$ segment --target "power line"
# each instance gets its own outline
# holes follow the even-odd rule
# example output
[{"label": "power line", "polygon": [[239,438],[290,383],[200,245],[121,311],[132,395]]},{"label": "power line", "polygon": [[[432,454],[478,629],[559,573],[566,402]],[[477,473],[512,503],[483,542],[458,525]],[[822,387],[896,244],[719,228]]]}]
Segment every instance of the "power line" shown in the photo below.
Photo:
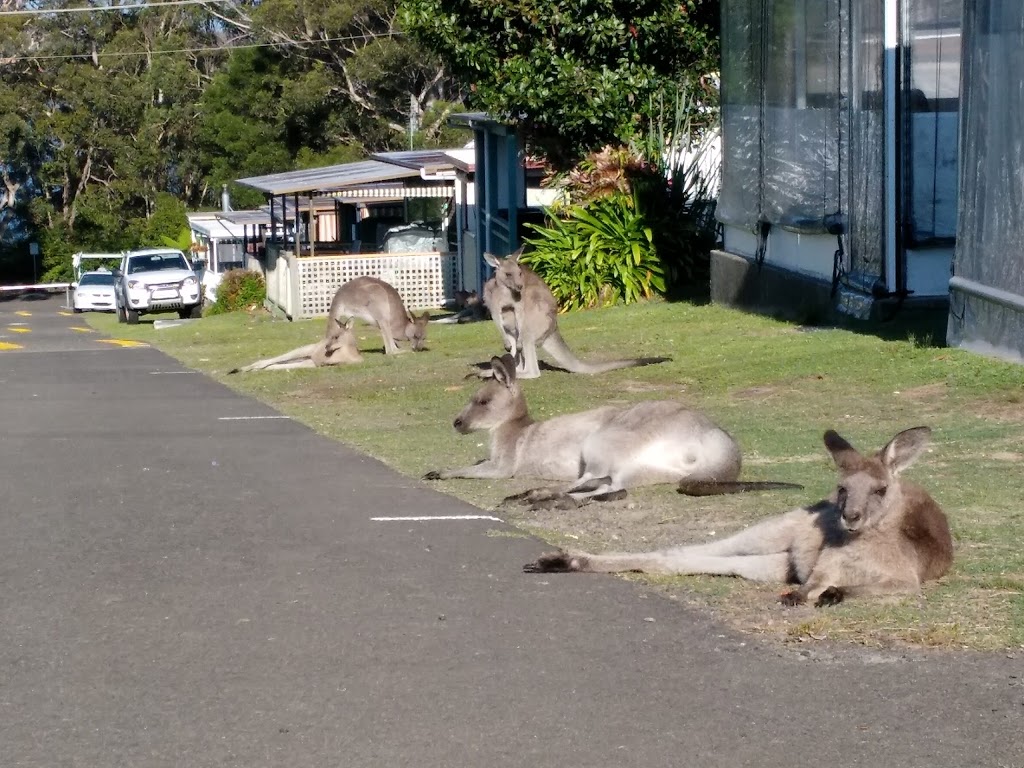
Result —
[{"label": "power line", "polygon": [[67,13],[85,13],[119,11],[162,7],[167,6],[176,6],[200,4],[219,3],[225,2],[227,0],[160,0],[156,2],[151,2],[147,1],[129,5],[87,6],[46,9],[37,8],[0,11],[0,16],[34,16]]},{"label": "power line", "polygon": [[399,37],[404,35],[398,31],[380,34],[323,38],[311,41],[292,41],[272,43],[262,43],[238,44],[226,43],[222,45],[201,47],[170,49],[156,49],[148,51],[134,51],[114,52],[98,51],[94,53],[29,55],[13,57],[0,57],[0,64],[16,63],[25,61],[90,59],[141,56],[152,56],[176,53],[199,53],[261,48],[299,46],[336,42],[347,42],[358,40]]}]

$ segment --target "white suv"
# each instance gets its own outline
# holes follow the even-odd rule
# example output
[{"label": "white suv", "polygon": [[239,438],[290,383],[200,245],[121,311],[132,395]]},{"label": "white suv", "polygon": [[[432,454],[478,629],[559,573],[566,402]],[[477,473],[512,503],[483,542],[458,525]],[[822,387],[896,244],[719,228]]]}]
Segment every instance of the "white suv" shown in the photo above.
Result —
[{"label": "white suv", "polygon": [[169,248],[151,248],[126,252],[122,259],[117,277],[115,296],[116,311],[119,322],[138,323],[139,316],[151,312],[164,312],[176,310],[182,319],[200,317],[202,306],[202,288],[198,278],[185,256],[180,250]]}]

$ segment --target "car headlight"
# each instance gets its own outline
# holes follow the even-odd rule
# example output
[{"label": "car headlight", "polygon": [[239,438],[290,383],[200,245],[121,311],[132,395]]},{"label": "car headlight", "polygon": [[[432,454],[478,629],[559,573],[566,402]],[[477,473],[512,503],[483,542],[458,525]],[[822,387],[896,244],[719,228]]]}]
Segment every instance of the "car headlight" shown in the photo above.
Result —
[{"label": "car headlight", "polygon": [[183,287],[188,286],[194,286],[198,284],[197,279],[193,276],[189,276],[184,279],[181,284]]},{"label": "car headlight", "polygon": [[127,283],[127,287],[130,289],[136,289],[142,285],[140,281],[136,280],[129,280]]}]

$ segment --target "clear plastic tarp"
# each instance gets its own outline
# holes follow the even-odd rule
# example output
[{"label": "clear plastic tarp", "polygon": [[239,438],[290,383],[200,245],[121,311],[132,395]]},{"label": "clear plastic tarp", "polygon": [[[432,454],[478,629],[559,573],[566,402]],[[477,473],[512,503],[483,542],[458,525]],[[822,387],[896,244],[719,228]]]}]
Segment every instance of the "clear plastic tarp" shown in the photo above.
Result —
[{"label": "clear plastic tarp", "polygon": [[841,266],[851,279],[863,272],[869,286],[882,272],[884,178],[882,73],[883,59],[881,24],[885,0],[723,0],[722,56],[722,118],[724,143],[723,186],[717,211],[720,221],[753,231],[762,222],[801,233],[843,235],[847,263]]},{"label": "clear plastic tarp", "polygon": [[960,175],[959,222],[951,285],[949,343],[1024,361],[1024,4],[1018,0],[976,0],[966,4],[964,15],[960,147]]},{"label": "clear plastic tarp", "polygon": [[[838,265],[846,284],[860,291],[898,290],[884,283],[886,144],[886,120],[898,120],[884,111],[885,11],[897,0],[722,0],[722,63],[723,183],[717,214],[722,222],[751,231],[763,231],[763,224],[809,234],[840,234],[845,258]],[[959,92],[961,0],[902,0],[902,91],[897,95],[904,120],[896,130],[901,149],[900,234],[906,248],[951,244],[956,232],[957,115]]]}]

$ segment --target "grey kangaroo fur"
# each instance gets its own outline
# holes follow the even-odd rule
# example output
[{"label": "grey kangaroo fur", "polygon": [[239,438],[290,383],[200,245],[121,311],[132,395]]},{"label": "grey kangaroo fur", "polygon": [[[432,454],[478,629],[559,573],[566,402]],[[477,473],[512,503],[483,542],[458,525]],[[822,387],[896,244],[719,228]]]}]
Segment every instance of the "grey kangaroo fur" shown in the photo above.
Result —
[{"label": "grey kangaroo fur", "polygon": [[478,294],[476,290],[468,291],[460,289],[455,291],[452,305],[455,311],[452,315],[430,321],[436,324],[459,324],[478,321],[487,319],[489,315],[482,298]]},{"label": "grey kangaroo fur", "polygon": [[339,333],[338,329],[343,319],[358,318],[377,327],[381,331],[386,355],[400,352],[397,341],[408,341],[413,351],[424,350],[429,312],[425,312],[420,316],[415,316],[407,310],[397,290],[385,281],[373,277],[363,276],[346,282],[337,289],[330,306],[325,337],[328,341]]},{"label": "grey kangaroo fur", "polygon": [[579,359],[567,345],[560,333],[557,322],[557,303],[550,289],[534,271],[518,262],[522,253],[521,249],[503,259],[489,253],[484,254],[485,261],[494,268],[496,274],[484,284],[483,301],[503,338],[505,349],[517,359],[519,379],[536,378],[541,374],[536,352],[538,344],[557,361],[559,366],[573,373],[595,374],[623,368],[640,366],[663,362],[669,358],[659,357],[628,359],[599,362],[587,362]]},{"label": "grey kangaroo fur", "polygon": [[353,323],[350,319],[346,324],[339,324],[340,328],[336,333],[315,343],[299,347],[276,357],[259,360],[251,364],[228,371],[229,374],[262,370],[281,370],[328,366],[361,362],[363,358],[357,348],[354,334],[352,328]]},{"label": "grey kangaroo fur", "polygon": [[837,489],[825,500],[758,523],[722,541],[645,553],[592,554],[561,552],[547,554],[523,567],[526,572],[639,572],[662,574],[713,574],[737,576],[757,581],[798,584],[780,597],[783,604],[794,605],[809,601],[819,607],[838,603],[848,596],[917,592],[923,582],[943,576],[953,561],[953,546],[947,519],[939,506],[923,488],[900,477],[900,472],[912,464],[924,450],[932,430],[923,426],[901,431],[878,453],[865,457],[834,431],[825,432],[824,441],[838,468]]},{"label": "grey kangaroo fur", "polygon": [[518,382],[514,359],[508,355],[490,360],[494,377],[483,384],[452,424],[463,435],[479,429],[490,431],[490,458],[468,467],[427,472],[424,479],[533,477],[569,482],[560,489],[537,489],[513,498],[542,507],[558,506],[571,507],[589,499],[602,500],[622,498],[627,488],[660,483],[698,481],[707,485],[720,484],[724,492],[785,487],[775,483],[742,483],[737,480],[741,467],[741,450],[733,438],[703,414],[674,401],[646,401],[627,406],[607,406],[536,422],[529,415],[526,401]]}]

